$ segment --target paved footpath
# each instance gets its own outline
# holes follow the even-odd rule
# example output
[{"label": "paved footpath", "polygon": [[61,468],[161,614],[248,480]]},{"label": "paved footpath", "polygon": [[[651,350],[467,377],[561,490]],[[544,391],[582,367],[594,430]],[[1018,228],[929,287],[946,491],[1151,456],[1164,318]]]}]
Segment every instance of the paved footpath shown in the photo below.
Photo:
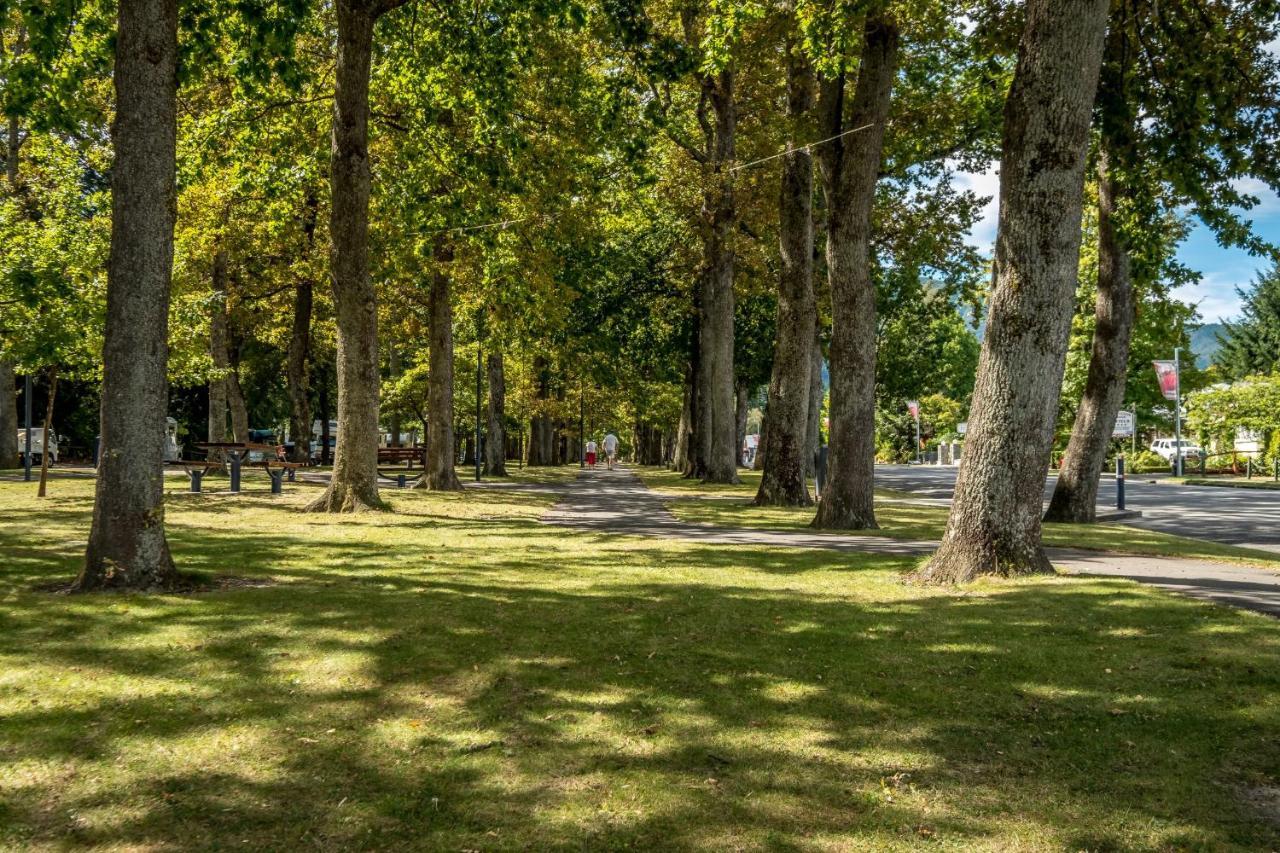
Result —
[{"label": "paved footpath", "polygon": [[[651,491],[631,471],[599,469],[582,473],[564,492],[562,499],[541,518],[544,523],[617,534],[675,538],[704,544],[824,548],[836,551],[893,555],[926,555],[937,547],[937,542],[899,539],[870,535],[846,535],[797,531],[723,527],[679,521],[665,506],[666,497]],[[1122,555],[1091,551],[1051,548],[1048,552],[1057,569],[1070,573],[1127,578],[1190,596],[1280,617],[1280,571],[1189,559]]]}]

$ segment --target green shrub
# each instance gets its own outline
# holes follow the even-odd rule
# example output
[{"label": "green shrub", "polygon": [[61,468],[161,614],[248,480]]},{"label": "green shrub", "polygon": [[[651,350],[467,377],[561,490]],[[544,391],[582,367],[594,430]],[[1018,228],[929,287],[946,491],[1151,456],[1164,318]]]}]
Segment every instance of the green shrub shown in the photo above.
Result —
[{"label": "green shrub", "polygon": [[1166,472],[1170,470],[1170,463],[1152,451],[1142,450],[1133,455],[1126,455],[1126,472],[1143,473]]}]

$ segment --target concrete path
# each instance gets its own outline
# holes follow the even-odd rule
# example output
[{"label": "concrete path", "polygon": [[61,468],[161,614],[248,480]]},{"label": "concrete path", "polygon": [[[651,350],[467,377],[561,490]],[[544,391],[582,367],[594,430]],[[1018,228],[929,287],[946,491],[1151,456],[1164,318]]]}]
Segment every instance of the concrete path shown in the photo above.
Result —
[{"label": "concrete path", "polygon": [[[563,499],[542,517],[543,523],[607,533],[672,538],[704,544],[823,548],[843,552],[882,554],[894,556],[926,555],[937,547],[937,542],[899,539],[870,535],[848,535],[795,531],[721,527],[680,521],[666,508],[666,497],[649,490],[631,471],[599,469],[585,473],[563,488]],[[1126,578],[1194,597],[1280,617],[1280,571],[1196,560],[1110,554],[1101,552],[1052,548],[1048,552],[1056,567],[1064,572]]]}]

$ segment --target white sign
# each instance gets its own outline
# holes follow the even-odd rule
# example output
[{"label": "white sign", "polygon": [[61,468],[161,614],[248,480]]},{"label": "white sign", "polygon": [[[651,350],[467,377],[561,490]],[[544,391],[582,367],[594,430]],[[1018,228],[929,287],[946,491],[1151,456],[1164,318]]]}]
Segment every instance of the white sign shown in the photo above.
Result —
[{"label": "white sign", "polygon": [[965,435],[967,432],[968,422],[958,422],[956,430],[959,435]]},{"label": "white sign", "polygon": [[1135,431],[1135,418],[1133,412],[1121,410],[1117,415],[1112,435],[1113,438],[1132,437]]}]

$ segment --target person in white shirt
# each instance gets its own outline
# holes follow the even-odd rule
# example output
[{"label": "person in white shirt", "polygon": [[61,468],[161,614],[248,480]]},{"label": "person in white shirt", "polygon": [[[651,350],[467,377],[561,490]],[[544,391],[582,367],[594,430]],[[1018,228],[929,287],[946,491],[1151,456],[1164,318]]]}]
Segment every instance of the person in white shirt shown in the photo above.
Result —
[{"label": "person in white shirt", "polygon": [[613,471],[616,458],[618,446],[618,440],[616,436],[610,432],[605,437],[603,443],[608,469]]},{"label": "person in white shirt", "polygon": [[598,446],[595,440],[591,439],[587,443],[585,447],[586,465],[594,470],[596,464]]}]

